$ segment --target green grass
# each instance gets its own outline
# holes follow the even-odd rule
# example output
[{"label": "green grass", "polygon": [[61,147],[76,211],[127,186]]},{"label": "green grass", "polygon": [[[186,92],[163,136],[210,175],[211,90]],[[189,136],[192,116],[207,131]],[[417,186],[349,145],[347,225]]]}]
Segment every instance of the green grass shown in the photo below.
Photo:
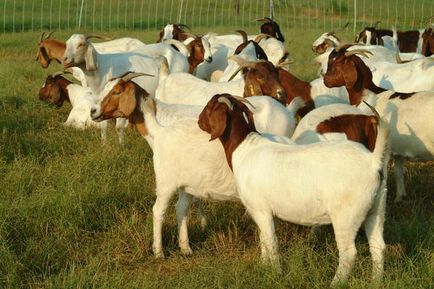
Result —
[{"label": "green grass", "polygon": [[[283,260],[283,275],[277,276],[267,267],[260,265],[257,230],[241,204],[206,202],[205,207],[209,225],[203,233],[200,229],[195,209],[191,214],[190,235],[194,256],[182,258],[177,247],[176,222],[173,205],[169,208],[164,228],[165,260],[155,260],[151,253],[152,231],[152,207],[154,200],[154,179],[150,149],[136,131],[128,131],[125,148],[120,149],[112,125],[106,145],[101,145],[98,130],[79,131],[62,127],[71,106],[67,104],[59,110],[40,102],[36,94],[47,74],[61,68],[55,63],[45,72],[34,60],[39,33],[26,32],[17,34],[2,34],[0,41],[0,158],[0,288],[310,288],[327,288],[337,266],[338,256],[332,231],[328,229],[320,241],[311,241],[308,229],[282,222],[276,222],[281,255]],[[434,164],[409,164],[406,182],[409,195],[408,200],[397,206],[391,202],[395,193],[394,183],[390,182],[385,238],[387,245],[385,275],[380,288],[432,288],[432,277],[434,273],[434,229],[433,206]],[[313,79],[316,70],[311,61],[314,56],[308,47],[321,30],[305,30],[301,36],[298,30],[284,29],[288,48],[296,62],[290,69],[302,79]],[[373,288],[370,279],[371,262],[365,235],[361,234],[357,237],[358,258],[349,283],[349,288]],[[143,32],[110,32],[112,36],[128,35],[151,43],[158,37],[157,29]],[[65,40],[73,31],[54,34],[56,38]],[[229,28],[219,27],[214,31],[229,32]],[[354,36],[347,32],[344,37],[351,40]]]}]

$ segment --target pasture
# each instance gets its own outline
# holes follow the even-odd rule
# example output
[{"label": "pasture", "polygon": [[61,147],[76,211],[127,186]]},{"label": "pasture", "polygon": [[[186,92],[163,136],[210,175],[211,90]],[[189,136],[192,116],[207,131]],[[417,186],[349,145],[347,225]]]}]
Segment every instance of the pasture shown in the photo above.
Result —
[{"label": "pasture", "polygon": [[[209,226],[202,232],[195,209],[190,212],[190,240],[194,251],[191,257],[181,257],[177,244],[176,218],[173,204],[169,208],[164,226],[165,260],[156,260],[152,254],[152,207],[155,197],[151,150],[135,130],[127,131],[125,148],[119,148],[112,124],[106,144],[102,144],[97,130],[79,131],[61,126],[70,109],[69,103],[57,109],[39,101],[37,93],[47,74],[62,69],[60,65],[53,63],[48,70],[43,70],[34,59],[40,32],[25,32],[14,34],[2,34],[0,40],[0,200],[0,288],[327,288],[336,268],[338,256],[332,230],[326,230],[318,241],[309,237],[309,229],[277,221],[277,231],[282,261],[283,275],[278,275],[269,268],[260,264],[257,227],[239,203],[204,202]],[[394,183],[389,177],[389,195],[384,236],[387,244],[384,279],[379,288],[432,288],[434,272],[434,163],[407,164],[406,185],[409,195],[400,205],[392,202],[395,192]],[[314,56],[310,49],[311,42],[324,31],[320,29],[296,30],[281,25],[290,55],[295,61],[290,70],[301,79],[310,80],[316,76],[316,68],[311,61]],[[365,236],[362,232],[357,239],[358,255],[348,288],[374,288],[370,282],[371,262]],[[110,31],[111,37],[132,36],[149,44],[158,38],[158,30],[151,29],[144,31]],[[74,31],[64,31],[53,34],[56,39],[66,40]],[[228,27],[217,27],[212,30],[220,33],[233,31]],[[342,37],[350,41],[355,36],[350,32],[344,32]],[[195,27],[194,32],[205,32],[209,29]],[[256,27],[250,27],[247,32],[256,33]]]}]

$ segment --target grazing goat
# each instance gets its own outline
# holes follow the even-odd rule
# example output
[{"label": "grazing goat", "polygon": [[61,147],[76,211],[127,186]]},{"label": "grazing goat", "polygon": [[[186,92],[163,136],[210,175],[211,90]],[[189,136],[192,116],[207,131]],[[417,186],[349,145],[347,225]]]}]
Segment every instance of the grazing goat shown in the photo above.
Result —
[{"label": "grazing goat", "polygon": [[312,226],[332,223],[335,233],[336,241],[339,252],[339,265],[331,285],[336,285],[346,281],[356,259],[355,237],[360,226],[364,223],[373,262],[373,279],[381,279],[383,273],[385,245],[383,235],[386,193],[382,181],[388,156],[387,138],[388,134],[387,126],[380,121],[374,151],[370,152],[358,143],[347,141],[322,142],[308,145],[285,144],[272,142],[258,134],[251,119],[251,112],[246,105],[227,94],[213,96],[199,117],[199,127],[211,135],[211,140],[219,138],[223,146],[228,164],[232,168],[239,191],[241,201],[259,228],[262,260],[273,264],[279,271],[280,267],[278,248],[274,226],[273,216],[298,224]]},{"label": "grazing goat", "polygon": [[[189,244],[187,226],[187,212],[192,196],[222,200],[238,199],[238,194],[233,175],[224,159],[224,153],[220,145],[209,141],[209,136],[197,127],[197,118],[193,120],[182,119],[197,115],[197,106],[185,105],[166,105],[155,98],[143,106],[144,98],[149,95],[145,90],[130,80],[113,80],[107,84],[107,94],[96,108],[92,109],[92,118],[97,121],[117,117],[126,117],[134,124],[153,149],[153,161],[156,179],[156,191],[157,199],[153,209],[154,215],[154,254],[158,257],[163,257],[161,231],[165,211],[172,196],[179,192],[179,199],[176,206],[179,234],[179,245],[183,254],[192,254]],[[258,127],[262,127],[264,133],[270,132],[267,128],[272,128],[271,132],[276,132],[276,127],[283,127],[287,112],[281,112],[280,108],[285,111],[284,107],[268,97],[252,97],[252,102],[256,107],[253,115]],[[294,127],[295,121],[293,117],[285,121],[293,122],[290,126]],[[270,136],[272,140],[277,136]],[[200,106],[200,111],[204,108]]]},{"label": "grazing goat", "polygon": [[[67,119],[63,125],[73,127],[79,129],[84,129],[90,127],[101,128],[101,138],[104,142],[107,137],[107,122],[98,123],[92,120],[90,115],[91,109],[96,100],[90,89],[74,83],[67,79],[61,71],[48,76],[44,84],[39,91],[39,96],[40,100],[47,102],[56,106],[61,107],[65,101],[70,103],[72,107]],[[118,135],[119,143],[123,145],[124,139],[123,131],[128,123],[117,119],[116,124],[116,130]]]},{"label": "grazing goat", "polygon": [[382,117],[389,123],[391,134],[391,148],[395,165],[394,172],[395,178],[397,185],[396,202],[400,201],[406,194],[404,182],[404,160],[407,159],[414,161],[426,161],[434,159],[434,122],[428,121],[434,113],[434,91],[421,92],[415,93],[403,93],[392,91],[386,91],[378,87],[373,83],[371,71],[356,54],[364,54],[367,52],[361,51],[347,51],[344,46],[341,49],[333,51],[330,55],[329,66],[324,78],[325,85],[329,87],[345,86],[348,91],[351,103],[357,105],[364,99],[371,96],[374,92],[378,94],[374,100],[376,109]]}]

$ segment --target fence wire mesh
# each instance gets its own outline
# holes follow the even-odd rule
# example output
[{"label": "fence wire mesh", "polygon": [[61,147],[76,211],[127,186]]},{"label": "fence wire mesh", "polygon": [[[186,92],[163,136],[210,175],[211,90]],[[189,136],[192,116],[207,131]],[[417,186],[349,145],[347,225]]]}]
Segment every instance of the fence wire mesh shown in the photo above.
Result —
[{"label": "fence wire mesh", "polygon": [[274,16],[275,20],[283,26],[288,28],[333,30],[349,22],[355,31],[364,25],[381,20],[383,27],[389,27],[393,25],[400,29],[423,28],[425,19],[434,14],[434,0],[384,0],[380,1],[368,0],[153,0],[1,0],[3,11],[2,16],[3,32],[40,31],[69,29],[82,29],[99,31],[146,29],[158,29],[168,23],[183,23],[193,27],[246,27],[257,26],[253,20],[258,18]]}]

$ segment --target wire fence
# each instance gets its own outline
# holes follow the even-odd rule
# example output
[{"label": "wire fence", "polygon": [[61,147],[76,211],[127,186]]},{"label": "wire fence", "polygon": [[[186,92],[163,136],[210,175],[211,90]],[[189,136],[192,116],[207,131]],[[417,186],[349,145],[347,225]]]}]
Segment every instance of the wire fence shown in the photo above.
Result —
[{"label": "wire fence", "polygon": [[273,16],[281,26],[289,28],[332,30],[349,22],[354,30],[358,29],[365,25],[381,20],[383,27],[395,26],[399,29],[423,28],[427,18],[434,14],[434,0],[383,0],[379,1],[369,0],[1,0],[3,10],[1,24],[3,33],[30,31],[88,30],[97,31],[159,29],[168,23],[183,23],[193,27],[257,27],[254,19]]}]

